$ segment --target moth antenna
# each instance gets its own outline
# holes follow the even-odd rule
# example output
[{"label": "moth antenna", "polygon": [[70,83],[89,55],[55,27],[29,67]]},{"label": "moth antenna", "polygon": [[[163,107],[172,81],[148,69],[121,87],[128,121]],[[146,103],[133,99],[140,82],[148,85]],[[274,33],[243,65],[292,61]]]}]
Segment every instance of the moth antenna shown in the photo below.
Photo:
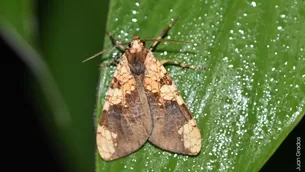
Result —
[{"label": "moth antenna", "polygon": [[104,53],[105,51],[114,49],[115,48],[119,46],[113,46],[115,47],[108,48],[103,50],[88,58],[82,61],[83,63],[92,59]]},{"label": "moth antenna", "polygon": [[123,44],[118,44],[114,46],[103,50],[88,58],[82,61],[83,63],[92,59],[100,55],[109,50],[112,50],[125,44],[128,44],[126,43],[121,43]]},{"label": "moth antenna", "polygon": [[[174,40],[164,39],[160,39],[162,40],[158,40],[158,42],[164,42],[179,43],[193,43],[195,42],[185,41]],[[143,39],[142,41],[146,42],[151,41],[155,41],[158,39]]]}]

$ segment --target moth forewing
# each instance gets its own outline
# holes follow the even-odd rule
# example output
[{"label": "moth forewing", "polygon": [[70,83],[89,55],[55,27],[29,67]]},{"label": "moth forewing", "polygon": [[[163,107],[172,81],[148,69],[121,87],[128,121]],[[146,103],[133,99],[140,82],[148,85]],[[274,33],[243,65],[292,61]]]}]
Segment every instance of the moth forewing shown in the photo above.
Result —
[{"label": "moth forewing", "polygon": [[146,58],[145,62],[145,66],[146,66],[144,83],[149,106],[150,106],[150,112],[153,119],[153,130],[151,135],[149,141],[155,145],[165,150],[181,154],[194,155],[199,154],[201,147],[201,137],[200,132],[195,120],[192,117],[190,113],[178,91],[162,64],[158,61],[155,58],[151,52],[149,52]]},{"label": "moth forewing", "polygon": [[127,59],[124,54],[121,61],[118,65],[110,85],[106,98],[100,121],[97,128],[97,137],[96,135],[98,149],[101,156],[104,160],[113,160],[127,155],[139,149],[147,140],[152,130],[152,122],[147,99],[145,95],[144,88],[140,81],[139,76],[135,76],[131,73]]}]

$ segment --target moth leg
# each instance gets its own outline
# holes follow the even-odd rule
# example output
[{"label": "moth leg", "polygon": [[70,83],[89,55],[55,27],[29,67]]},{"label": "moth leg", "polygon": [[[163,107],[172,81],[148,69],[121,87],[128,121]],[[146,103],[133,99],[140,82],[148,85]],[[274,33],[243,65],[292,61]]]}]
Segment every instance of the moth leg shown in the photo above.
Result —
[{"label": "moth leg", "polygon": [[154,43],[150,46],[149,50],[152,51],[154,49],[161,39],[163,39],[172,27],[176,22],[178,18],[177,16],[169,25],[166,29],[165,28],[159,37],[158,37]]},{"label": "moth leg", "polygon": [[176,61],[168,59],[164,60],[161,60],[160,62],[162,65],[167,64],[172,64],[178,66],[182,68],[187,68],[195,70],[207,70],[207,68],[199,67],[200,66],[187,65],[183,63]]},{"label": "moth leg", "polygon": [[[122,43],[116,40],[118,39],[116,39],[108,32],[106,32],[106,35],[109,36],[109,37],[111,41],[113,46],[117,46],[117,49],[122,52],[126,51],[126,48],[121,44]],[[120,58],[113,58],[113,60],[109,62],[102,63],[100,66],[100,67],[113,66],[117,66],[119,64],[120,60]]]},{"label": "moth leg", "polygon": [[102,68],[108,66],[117,66],[119,64],[120,60],[116,58],[116,59],[111,60],[113,61],[107,62],[100,64],[100,68],[101,66]]},{"label": "moth leg", "polygon": [[109,37],[111,41],[113,46],[119,46],[117,48],[122,52],[126,51],[126,47],[123,46],[121,42],[117,41],[117,39],[116,39],[108,32],[106,32],[106,35],[109,36]]}]

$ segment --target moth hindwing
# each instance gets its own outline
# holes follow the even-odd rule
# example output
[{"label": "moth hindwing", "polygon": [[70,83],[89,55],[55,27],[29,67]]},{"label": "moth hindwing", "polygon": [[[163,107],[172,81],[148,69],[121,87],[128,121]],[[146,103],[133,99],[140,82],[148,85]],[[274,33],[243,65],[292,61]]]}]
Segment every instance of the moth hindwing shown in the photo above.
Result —
[{"label": "moth hindwing", "polygon": [[116,159],[125,156],[134,152],[144,145],[147,140],[161,149],[180,154],[195,155],[199,153],[201,148],[201,138],[200,131],[178,91],[162,64],[155,58],[150,49],[145,48],[144,41],[135,36],[129,45],[129,47],[122,56],[112,79],[109,89],[107,93],[105,102],[97,128],[97,133],[96,137],[98,150],[102,158],[107,161]]}]

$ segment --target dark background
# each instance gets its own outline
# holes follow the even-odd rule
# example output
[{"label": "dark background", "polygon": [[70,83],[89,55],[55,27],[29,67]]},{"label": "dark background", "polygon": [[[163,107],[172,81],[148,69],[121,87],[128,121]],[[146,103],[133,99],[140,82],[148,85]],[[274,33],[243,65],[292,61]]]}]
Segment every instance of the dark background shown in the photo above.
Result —
[{"label": "dark background", "polygon": [[[1,66],[2,116],[5,117],[1,120],[2,132],[6,139],[1,139],[4,144],[2,148],[5,163],[0,163],[9,168],[3,171],[27,170],[34,171],[71,171],[75,172],[94,171],[95,167],[94,161],[95,157],[94,125],[94,112],[96,101],[96,89],[98,85],[99,69],[98,63],[82,63],[83,60],[102,49],[108,10],[108,0],[91,0],[87,1],[61,0],[0,0],[0,48]],[[64,114],[56,112],[70,112]],[[49,78],[51,73],[53,81]],[[68,110],[67,107],[75,107]],[[41,65],[42,61],[46,66]],[[71,118],[64,121],[67,117]]]}]

